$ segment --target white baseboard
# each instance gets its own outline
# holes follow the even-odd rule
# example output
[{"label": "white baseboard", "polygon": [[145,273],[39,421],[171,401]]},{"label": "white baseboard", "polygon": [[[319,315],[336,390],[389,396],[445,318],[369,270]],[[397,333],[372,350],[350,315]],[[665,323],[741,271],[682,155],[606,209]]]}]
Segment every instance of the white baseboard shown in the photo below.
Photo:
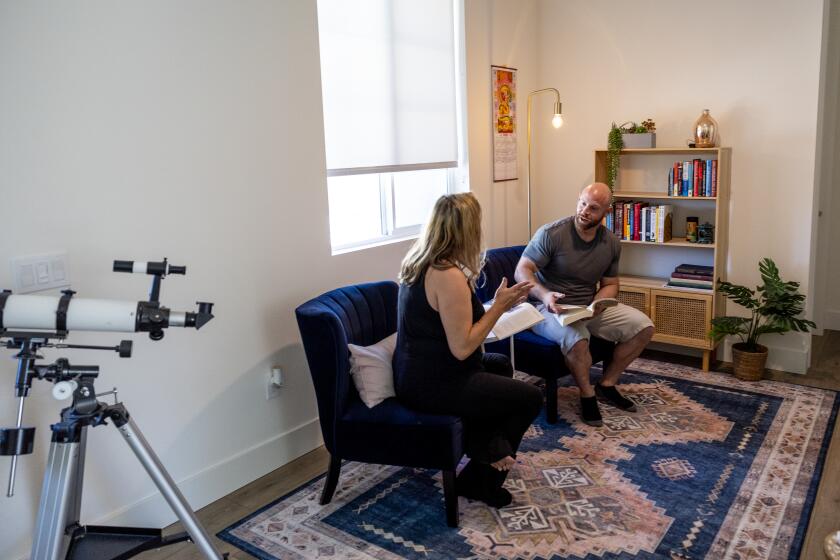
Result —
[{"label": "white baseboard", "polygon": [[[323,444],[319,420],[315,418],[267,440],[176,482],[179,488],[193,509],[197,510],[293,460]],[[158,491],[138,501],[110,513],[92,523],[123,526],[139,526],[164,527],[176,521],[176,517]]]},{"label": "white baseboard", "polygon": [[823,323],[824,324],[820,325],[821,329],[836,330],[840,331],[840,310],[824,310],[823,313]]}]

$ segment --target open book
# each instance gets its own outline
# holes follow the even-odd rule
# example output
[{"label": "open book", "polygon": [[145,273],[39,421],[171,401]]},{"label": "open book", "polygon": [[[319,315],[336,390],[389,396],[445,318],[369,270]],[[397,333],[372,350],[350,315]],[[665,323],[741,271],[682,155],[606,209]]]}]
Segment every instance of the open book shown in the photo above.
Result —
[{"label": "open book", "polygon": [[[527,302],[523,302],[507,311],[501,316],[492,329],[485,340],[485,342],[490,342],[507,338],[532,326],[544,320],[542,314],[531,304]],[[484,303],[485,309],[489,309],[492,302]]]},{"label": "open book", "polygon": [[582,319],[587,319],[593,317],[596,313],[606,308],[615,306],[620,302],[613,298],[604,298],[593,301],[589,306],[565,305],[557,305],[566,312],[555,316],[556,320],[563,326],[567,326]]}]

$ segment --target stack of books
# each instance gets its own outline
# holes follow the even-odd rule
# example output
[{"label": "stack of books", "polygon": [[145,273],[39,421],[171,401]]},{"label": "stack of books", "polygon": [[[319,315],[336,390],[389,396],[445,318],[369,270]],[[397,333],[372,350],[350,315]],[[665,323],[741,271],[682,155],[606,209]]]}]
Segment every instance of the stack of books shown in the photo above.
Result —
[{"label": "stack of books", "polygon": [[675,269],[666,285],[668,287],[690,288],[711,291],[714,286],[714,271],[713,266],[688,264],[680,264]]}]

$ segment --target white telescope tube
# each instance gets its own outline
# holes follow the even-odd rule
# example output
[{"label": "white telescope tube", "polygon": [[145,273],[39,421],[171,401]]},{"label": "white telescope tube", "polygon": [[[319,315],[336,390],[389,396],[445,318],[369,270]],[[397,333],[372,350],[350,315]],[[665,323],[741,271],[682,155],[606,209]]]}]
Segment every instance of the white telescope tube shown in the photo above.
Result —
[{"label": "white telescope tube", "polygon": [[[69,302],[66,325],[67,330],[122,332],[136,332],[136,324],[138,303],[129,301],[77,298],[73,297]],[[60,296],[11,295],[7,298],[2,317],[2,327],[9,330],[55,330]]]}]

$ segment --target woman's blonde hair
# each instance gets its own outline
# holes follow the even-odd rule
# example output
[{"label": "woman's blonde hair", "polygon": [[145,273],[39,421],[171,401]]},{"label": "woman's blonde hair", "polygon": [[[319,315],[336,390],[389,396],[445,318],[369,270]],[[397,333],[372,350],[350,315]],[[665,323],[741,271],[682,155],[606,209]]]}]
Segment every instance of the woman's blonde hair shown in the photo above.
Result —
[{"label": "woman's blonde hair", "polygon": [[475,287],[477,277],[483,265],[481,251],[481,209],[478,201],[472,193],[442,195],[436,202],[429,219],[425,225],[421,234],[402,261],[399,277],[400,282],[410,285],[416,283],[429,266],[440,269],[458,266],[464,271],[471,286]]}]

